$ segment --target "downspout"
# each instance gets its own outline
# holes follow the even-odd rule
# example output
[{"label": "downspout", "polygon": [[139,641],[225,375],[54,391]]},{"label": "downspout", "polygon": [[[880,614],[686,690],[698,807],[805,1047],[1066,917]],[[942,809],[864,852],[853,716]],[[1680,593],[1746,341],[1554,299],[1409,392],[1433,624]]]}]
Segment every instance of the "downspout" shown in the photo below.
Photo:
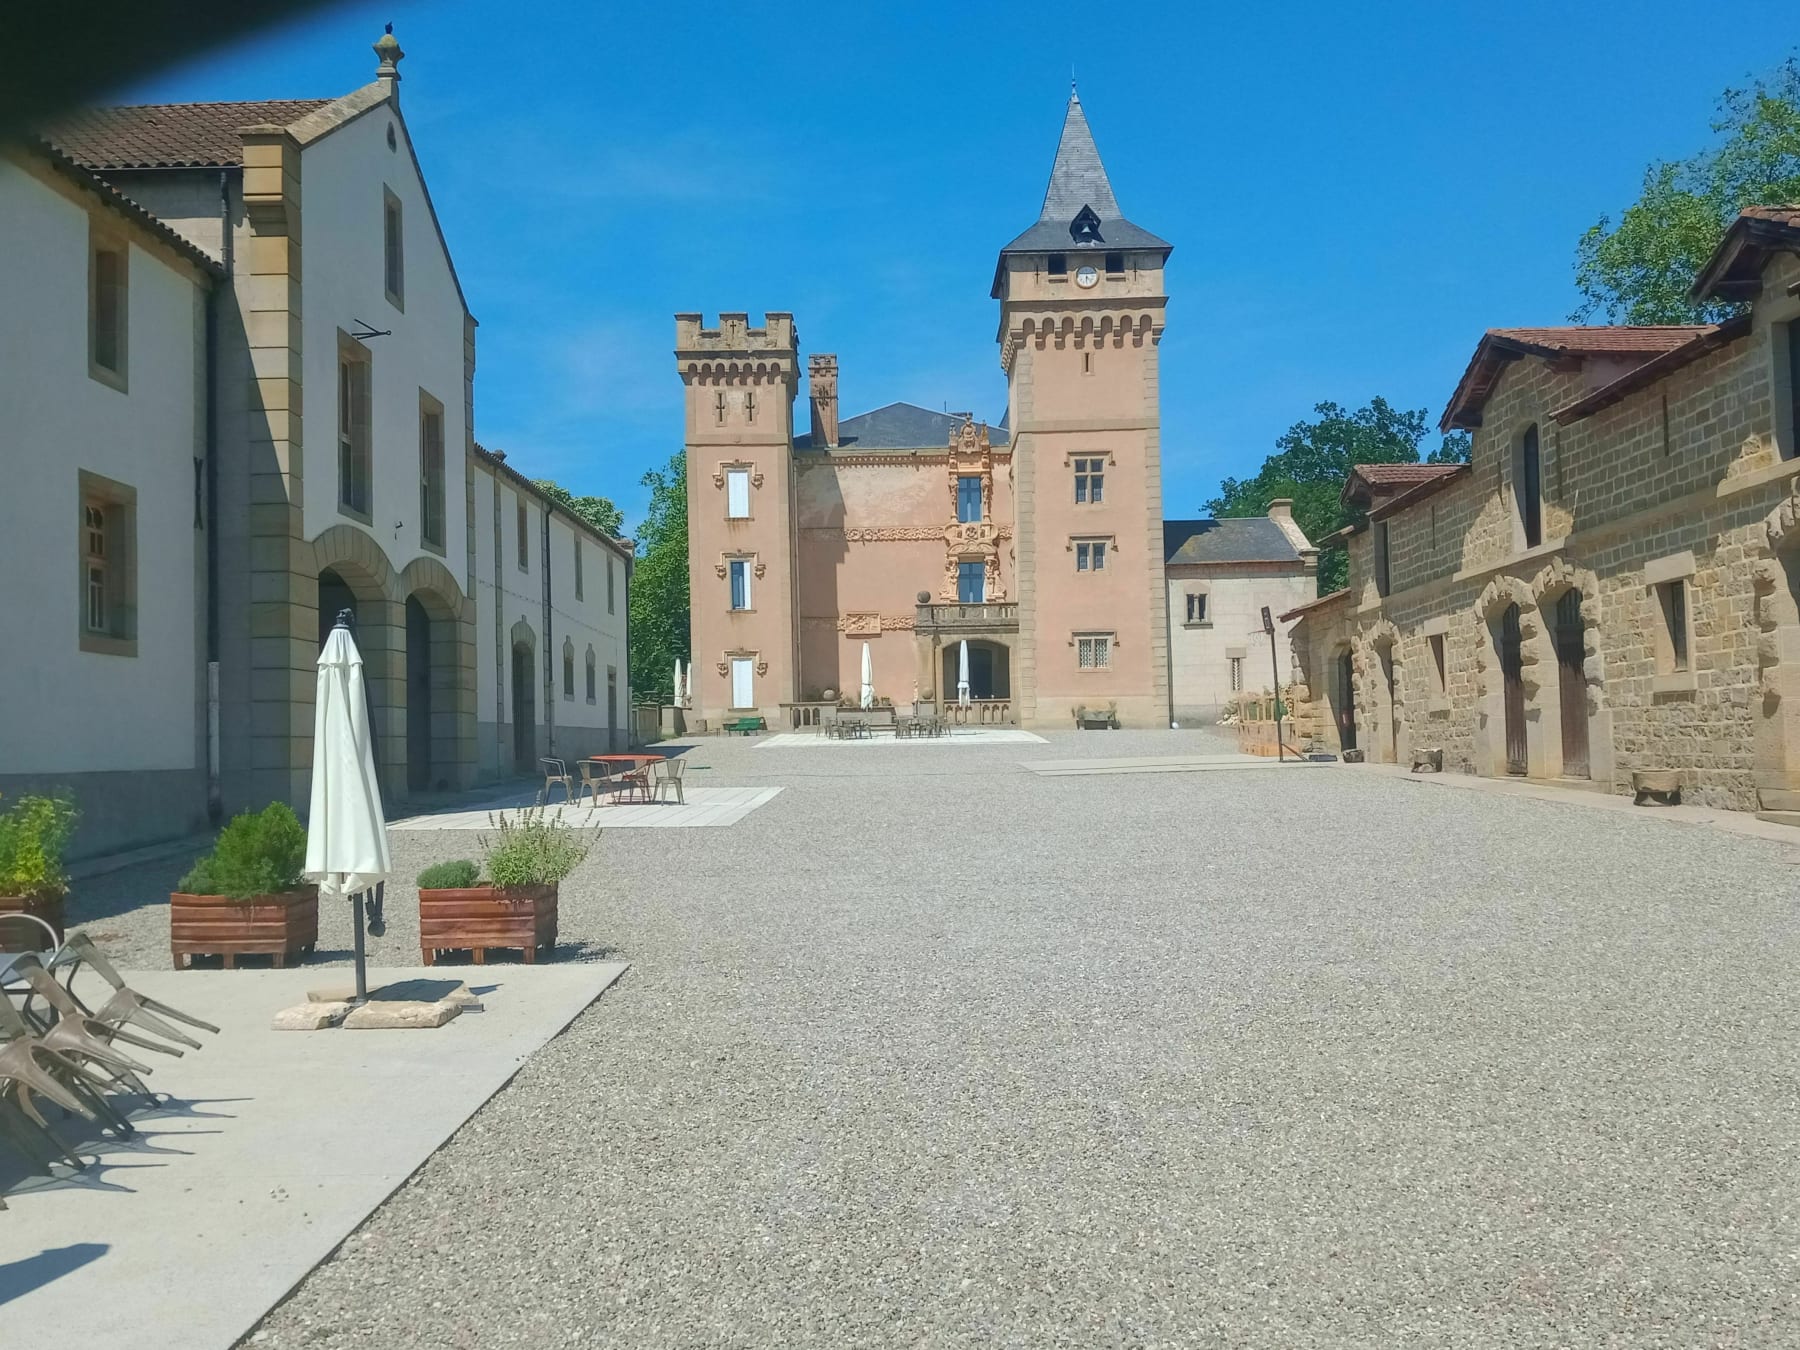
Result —
[{"label": "downspout", "polygon": [[[630,616],[631,588],[635,562],[635,543],[632,551],[624,557],[625,584],[624,645],[624,678],[623,682],[626,719],[626,748],[630,750],[637,741],[634,707],[631,693]],[[608,752],[618,749],[612,742],[613,722],[618,710],[609,706],[608,713],[609,739]]]},{"label": "downspout", "polygon": [[542,577],[542,624],[545,635],[544,648],[544,707],[548,754],[554,756],[556,751],[555,698],[553,671],[556,655],[553,644],[552,615],[551,549],[550,545],[552,510],[550,501],[543,502],[543,523],[540,553]]},{"label": "downspout", "polygon": [[219,175],[220,250],[224,276],[208,290],[205,318],[205,580],[207,817],[215,827],[223,818],[221,746],[218,517],[219,479],[218,391],[219,313],[224,289],[235,285],[233,240],[230,217],[229,172],[222,169]]},{"label": "downspout", "polygon": [[495,688],[496,710],[495,726],[496,778],[507,778],[506,761],[509,753],[505,744],[509,722],[506,716],[510,645],[507,641],[505,577],[502,533],[501,476],[496,468],[491,474],[493,511],[493,600],[495,612]]}]

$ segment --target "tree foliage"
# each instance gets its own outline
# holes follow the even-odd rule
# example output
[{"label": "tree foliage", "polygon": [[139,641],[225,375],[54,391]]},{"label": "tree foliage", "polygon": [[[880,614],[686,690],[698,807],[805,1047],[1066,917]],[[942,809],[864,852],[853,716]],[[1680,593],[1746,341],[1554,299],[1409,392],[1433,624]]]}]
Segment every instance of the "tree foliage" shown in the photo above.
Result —
[{"label": "tree foliage", "polygon": [[1716,143],[1687,159],[1654,163],[1646,170],[1640,197],[1617,218],[1603,217],[1577,242],[1576,280],[1584,301],[1571,317],[1575,320],[1638,324],[1716,322],[1734,313],[1737,305],[1691,301],[1688,289],[1741,209],[1751,205],[1785,205],[1800,201],[1800,62],[1791,57],[1771,75],[1744,88],[1724,91],[1712,127]]},{"label": "tree foliage", "polygon": [[[1368,405],[1351,413],[1332,401],[1315,405],[1316,421],[1295,423],[1278,439],[1276,453],[1268,457],[1255,477],[1223,480],[1219,494],[1203,505],[1212,517],[1265,516],[1272,500],[1291,498],[1295,522],[1320,549],[1319,594],[1326,594],[1345,585],[1348,561],[1342,548],[1324,542],[1335,532],[1364,518],[1361,510],[1341,505],[1340,494],[1351,467],[1359,463],[1417,463],[1428,428],[1426,410],[1399,411],[1378,395]],[[1466,432],[1447,435],[1428,457],[1429,463],[1460,463],[1468,461],[1471,445]]]},{"label": "tree foliage", "polygon": [[561,485],[549,479],[533,480],[535,487],[600,533],[612,538],[620,538],[623,534],[623,513],[609,498],[589,495],[577,497]]},{"label": "tree foliage", "polygon": [[674,660],[691,661],[686,454],[676,453],[664,469],[647,472],[640,483],[651,490],[645,522],[637,537],[637,555],[629,595],[630,646],[629,665],[631,690],[638,699],[663,701],[670,697]]}]

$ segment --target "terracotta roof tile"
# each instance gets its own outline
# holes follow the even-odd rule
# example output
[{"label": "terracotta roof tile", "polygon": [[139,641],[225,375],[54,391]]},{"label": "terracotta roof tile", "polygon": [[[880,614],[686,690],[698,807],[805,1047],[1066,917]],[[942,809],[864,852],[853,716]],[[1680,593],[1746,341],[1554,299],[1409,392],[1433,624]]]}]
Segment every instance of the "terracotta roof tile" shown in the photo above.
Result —
[{"label": "terracotta roof tile", "polygon": [[1371,484],[1380,486],[1399,485],[1409,486],[1454,472],[1459,466],[1451,464],[1403,463],[1378,463],[1374,464],[1356,464],[1353,470]]},{"label": "terracotta roof tile", "polygon": [[330,98],[262,101],[140,105],[79,110],[43,130],[43,136],[77,163],[92,170],[184,167],[219,167],[242,164],[241,129],[256,124],[288,125],[331,102]]},{"label": "terracotta roof tile", "polygon": [[1800,227],[1800,206],[1750,206],[1740,210],[1740,217],[1764,221],[1787,226]]},{"label": "terracotta roof tile", "polygon": [[1690,297],[1698,301],[1713,300],[1740,303],[1756,300],[1761,290],[1763,269],[1772,253],[1792,250],[1800,245],[1800,206],[1788,205],[1745,207],[1727,229],[1721,242],[1690,288]]},{"label": "terracotta roof tile", "polygon": [[1706,327],[1682,346],[1661,354],[1579,399],[1553,412],[1551,417],[1561,424],[1568,424],[1586,417],[1621,400],[1633,392],[1648,387],[1666,376],[1715,350],[1748,335],[1751,330],[1750,315],[1743,314],[1718,325]]},{"label": "terracotta roof tile", "polygon": [[1343,600],[1351,594],[1347,587],[1303,603],[1277,616],[1282,623],[1289,621],[1332,603]]},{"label": "terracotta roof tile", "polygon": [[1385,519],[1434,494],[1453,480],[1469,471],[1469,464],[1457,464],[1426,466],[1440,471],[1430,478],[1410,484],[1397,494],[1374,506],[1368,515],[1371,520]]},{"label": "terracotta roof tile", "polygon": [[1664,326],[1572,326],[1489,329],[1481,339],[1438,425],[1442,431],[1479,426],[1481,410],[1505,367],[1522,356],[1533,355],[1546,358],[1602,356],[1648,359],[1672,350],[1709,331],[1710,325],[1668,325]]}]

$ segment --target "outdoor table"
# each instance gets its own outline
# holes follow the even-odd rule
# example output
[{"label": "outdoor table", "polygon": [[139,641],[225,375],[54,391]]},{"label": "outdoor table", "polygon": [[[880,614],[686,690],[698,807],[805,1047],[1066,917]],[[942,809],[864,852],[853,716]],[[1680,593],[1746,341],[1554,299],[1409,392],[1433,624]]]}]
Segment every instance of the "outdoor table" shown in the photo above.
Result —
[{"label": "outdoor table", "polygon": [[[625,765],[628,772],[635,766],[641,763],[646,769],[653,763],[665,761],[667,757],[662,755],[641,753],[619,753],[615,754],[594,755],[585,757],[586,762],[606,764],[618,763]],[[611,799],[612,804],[618,804],[618,799],[616,795]]]}]

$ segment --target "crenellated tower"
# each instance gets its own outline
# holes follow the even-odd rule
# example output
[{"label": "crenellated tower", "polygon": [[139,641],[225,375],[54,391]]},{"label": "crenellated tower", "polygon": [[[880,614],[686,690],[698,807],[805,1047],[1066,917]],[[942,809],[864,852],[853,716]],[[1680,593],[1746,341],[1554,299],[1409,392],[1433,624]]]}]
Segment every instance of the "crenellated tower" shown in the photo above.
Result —
[{"label": "crenellated tower", "polygon": [[791,314],[769,312],[762,327],[750,327],[747,313],[720,313],[718,328],[705,328],[700,314],[676,314],[676,361],[685,389],[685,440],[687,472],[692,658],[695,666],[693,715],[715,727],[731,716],[761,714],[772,728],[779,725],[780,703],[795,699],[798,663],[793,519],[792,412],[798,377],[797,337]]},{"label": "crenellated tower", "polygon": [[1166,305],[1163,271],[1172,246],[1123,217],[1078,98],[1072,92],[1039,220],[1001,251],[991,294],[1001,305],[998,339],[1007,380],[1017,512],[1016,551],[1021,646],[1014,683],[1023,724],[1069,725],[1070,708],[1114,706],[1126,726],[1167,726],[1169,714],[1167,626],[1163,560],[1158,351]]}]

